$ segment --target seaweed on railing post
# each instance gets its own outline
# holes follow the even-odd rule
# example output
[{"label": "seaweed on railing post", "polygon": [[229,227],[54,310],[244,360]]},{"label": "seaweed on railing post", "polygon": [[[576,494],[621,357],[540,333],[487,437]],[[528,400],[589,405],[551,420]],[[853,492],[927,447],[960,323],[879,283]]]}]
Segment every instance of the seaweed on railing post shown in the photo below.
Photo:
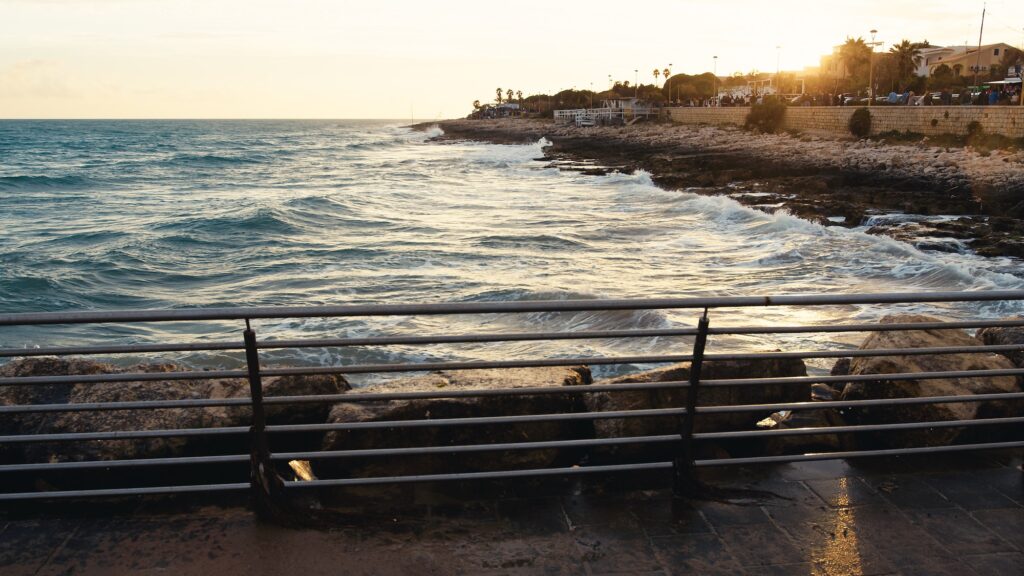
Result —
[{"label": "seaweed on railing post", "polygon": [[246,329],[243,333],[250,390],[252,417],[250,431],[250,477],[252,505],[258,517],[269,520],[280,521],[288,519],[284,482],[273,467],[266,430],[266,417],[263,402],[263,390],[255,331],[251,328],[249,319],[246,319]]},{"label": "seaweed on railing post", "polygon": [[694,462],[696,457],[693,438],[696,418],[701,372],[709,329],[708,311],[706,307],[698,323],[698,330],[694,345],[689,377],[689,384],[686,395],[686,411],[680,420],[681,426],[680,434],[682,438],[681,449],[674,460],[673,465],[674,478],[673,493],[675,498],[682,498],[696,493],[699,487],[696,477]]}]

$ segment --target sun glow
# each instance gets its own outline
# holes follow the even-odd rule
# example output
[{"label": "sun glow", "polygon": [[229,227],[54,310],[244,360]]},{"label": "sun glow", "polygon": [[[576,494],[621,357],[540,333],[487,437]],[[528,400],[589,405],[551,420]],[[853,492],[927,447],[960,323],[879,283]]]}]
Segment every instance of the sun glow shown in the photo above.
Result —
[{"label": "sun glow", "polygon": [[[652,82],[651,69],[672,66],[674,72],[698,73],[711,70],[716,55],[719,75],[753,71],[803,70],[849,36],[866,36],[876,28],[885,47],[904,38],[951,45],[976,40],[980,3],[935,0],[923,11],[920,2],[866,0],[855,5],[781,0],[772,3],[653,0],[634,17],[620,19],[621,3],[521,1],[512,10],[460,0],[442,4],[393,1],[371,3],[323,0],[270,1],[124,0],[0,0],[0,117],[452,117],[467,114],[474,99],[491,99],[497,86],[533,93],[550,93],[564,88],[603,89],[611,79]],[[1024,23],[1024,3],[990,1],[987,41],[1019,44]]]}]

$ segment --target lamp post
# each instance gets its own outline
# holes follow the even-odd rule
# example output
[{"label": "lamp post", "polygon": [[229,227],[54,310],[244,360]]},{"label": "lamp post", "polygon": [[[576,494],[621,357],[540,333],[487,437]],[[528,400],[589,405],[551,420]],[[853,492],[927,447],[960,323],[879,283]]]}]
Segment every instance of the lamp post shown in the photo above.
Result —
[{"label": "lamp post", "polygon": [[635,92],[635,98],[638,98],[638,69],[634,69],[635,75],[635,80],[634,84]]},{"label": "lamp post", "polygon": [[874,106],[874,45],[877,45],[874,41],[874,35],[878,34],[879,30],[871,30],[871,54],[867,59],[867,106]]},{"label": "lamp post", "polygon": [[717,62],[718,56],[714,54],[713,59],[713,102],[715,107],[719,106],[718,105],[717,88]]},{"label": "lamp post", "polygon": [[779,80],[780,72],[780,65],[781,45],[776,45],[777,55],[777,68],[775,78],[775,91],[777,97],[781,91],[781,84]]}]

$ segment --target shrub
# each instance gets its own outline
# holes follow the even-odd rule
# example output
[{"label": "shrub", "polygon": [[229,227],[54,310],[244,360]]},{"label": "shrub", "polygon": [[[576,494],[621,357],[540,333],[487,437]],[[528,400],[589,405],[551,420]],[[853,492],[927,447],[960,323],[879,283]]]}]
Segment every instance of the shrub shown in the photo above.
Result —
[{"label": "shrub", "polygon": [[872,121],[870,111],[866,108],[860,108],[855,110],[850,119],[848,127],[852,135],[858,138],[865,138],[870,134]]},{"label": "shrub", "polygon": [[775,98],[765,97],[762,103],[753,105],[745,120],[745,128],[767,133],[775,133],[781,128],[786,112],[786,105],[784,101]]},{"label": "shrub", "polygon": [[982,137],[984,134],[984,129],[980,122],[976,121],[971,121],[967,126],[967,135],[968,139],[976,139]]}]

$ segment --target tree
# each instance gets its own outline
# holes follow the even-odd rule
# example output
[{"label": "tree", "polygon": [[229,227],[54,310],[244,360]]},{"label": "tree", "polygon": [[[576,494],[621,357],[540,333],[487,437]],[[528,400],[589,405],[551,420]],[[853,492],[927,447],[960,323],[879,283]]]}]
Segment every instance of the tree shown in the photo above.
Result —
[{"label": "tree", "polygon": [[862,37],[855,39],[848,37],[845,42],[839,49],[839,57],[843,64],[844,68],[844,80],[848,74],[855,86],[861,87],[867,83],[868,69],[871,56],[871,49]]},{"label": "tree", "polygon": [[501,104],[502,102],[502,96],[503,92],[501,88],[499,86],[496,90],[496,100],[497,104]]},{"label": "tree", "polygon": [[1011,47],[1004,51],[1000,61],[1000,65],[1002,69],[1008,72],[1013,71],[1018,64],[1024,68],[1024,53],[1019,49]]},{"label": "tree", "polygon": [[507,102],[511,103],[513,99],[514,95],[514,91],[512,89],[508,89],[506,93],[506,102]]},{"label": "tree", "polygon": [[474,100],[472,105],[473,105],[474,110],[479,110],[481,106],[481,104],[479,100]]},{"label": "tree", "polygon": [[904,38],[900,43],[891,47],[889,51],[894,57],[897,70],[898,80],[901,84],[905,83],[913,79],[916,70],[920,65],[922,61],[921,51],[922,45],[919,43],[913,43]]},{"label": "tree", "polygon": [[941,89],[950,87],[955,78],[953,70],[947,64],[941,64],[932,71],[929,82],[931,87]]},{"label": "tree", "polygon": [[523,102],[523,92],[519,89],[516,93],[517,98],[520,104],[521,106]]},{"label": "tree", "polygon": [[657,84],[657,80],[660,76],[661,72],[660,69],[655,68],[653,71],[653,74],[655,78],[655,84]]}]

